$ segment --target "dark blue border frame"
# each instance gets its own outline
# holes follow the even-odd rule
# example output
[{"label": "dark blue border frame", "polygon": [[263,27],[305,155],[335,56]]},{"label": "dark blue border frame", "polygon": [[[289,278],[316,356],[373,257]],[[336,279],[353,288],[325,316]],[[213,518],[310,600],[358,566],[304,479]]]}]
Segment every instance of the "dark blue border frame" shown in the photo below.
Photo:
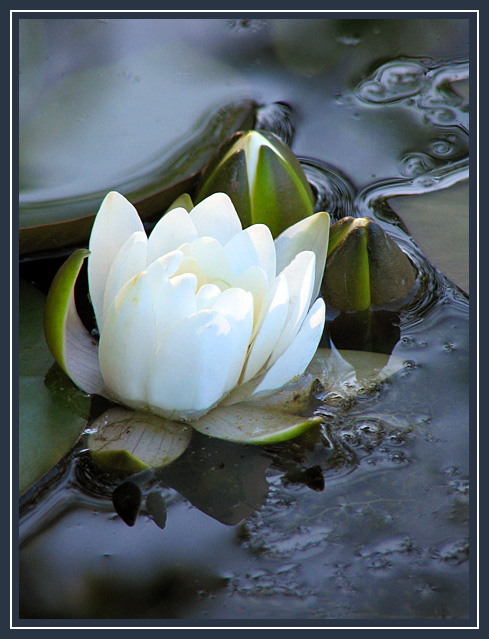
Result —
[{"label": "dark blue border frame", "polygon": [[[477,368],[478,344],[476,339],[478,322],[478,298],[473,292],[470,306],[470,333],[472,337],[470,344],[470,472],[472,497],[470,504],[470,537],[471,555],[469,561],[470,611],[468,620],[434,620],[430,619],[398,620],[393,624],[387,620],[295,620],[102,620],[19,619],[18,582],[18,512],[15,506],[18,497],[18,438],[15,426],[18,422],[19,408],[18,363],[19,340],[18,329],[18,287],[19,283],[18,264],[19,255],[18,248],[19,215],[17,195],[19,189],[18,112],[18,29],[19,19],[46,17],[75,19],[80,18],[169,18],[174,19],[197,18],[235,18],[237,14],[220,9],[218,13],[198,12],[182,13],[175,10],[170,13],[153,12],[139,13],[93,11],[68,13],[61,10],[51,13],[34,10],[19,14],[14,8],[12,15],[12,168],[12,273],[11,289],[12,301],[12,371],[12,501],[13,505],[12,520],[12,628],[54,627],[81,628],[107,627],[152,628],[190,627],[200,629],[211,627],[228,628],[300,628],[363,628],[380,627],[384,629],[421,627],[430,628],[454,627],[462,629],[477,628],[477,608],[478,558],[474,552],[477,547],[477,484],[478,454],[476,432],[477,426]],[[458,13],[451,11],[419,13],[419,9],[398,13],[383,10],[367,13],[356,9],[354,14],[349,12],[329,13],[325,12],[293,13],[283,10],[255,14],[256,8],[238,14],[242,17],[281,18],[361,18],[377,17],[394,19],[415,18],[468,19],[470,43],[470,115],[471,119],[470,160],[470,267],[472,292],[477,291],[478,275],[477,199],[477,104],[478,92],[477,29],[480,19],[475,10]]]}]

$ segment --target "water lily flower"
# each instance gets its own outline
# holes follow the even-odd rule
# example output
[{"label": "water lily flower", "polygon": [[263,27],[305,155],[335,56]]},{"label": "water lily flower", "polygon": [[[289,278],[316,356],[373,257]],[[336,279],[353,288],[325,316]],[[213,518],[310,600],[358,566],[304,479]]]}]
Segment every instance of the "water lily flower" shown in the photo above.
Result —
[{"label": "water lily flower", "polygon": [[[67,261],[54,280],[46,303],[45,328],[47,342],[56,360],[76,384],[86,392],[103,394],[133,409],[144,409],[173,420],[194,421],[217,406],[276,391],[303,373],[318,347],[325,321],[325,304],[318,294],[326,258],[329,230],[329,215],[323,212],[306,217],[283,232],[274,242],[269,227],[258,223],[244,229],[229,196],[216,192],[189,211],[181,205],[164,214],[148,238],[134,205],[116,191],[105,196],[92,228],[88,252],[80,248]],[[100,336],[99,344],[82,325],[74,304],[74,286],[85,256],[88,260],[89,291]]]},{"label": "water lily flower", "polygon": [[379,224],[368,218],[355,218],[348,216],[332,225],[329,241],[327,262],[322,287],[322,293],[326,303],[341,311],[364,311],[372,305],[381,308],[390,307],[402,302],[414,287],[416,282],[416,272],[410,260],[393,239],[386,234]]},{"label": "water lily flower", "polygon": [[277,136],[270,132],[254,130],[235,134],[219,151],[217,155],[202,174],[196,200],[198,202],[216,192],[226,192],[230,197],[244,226],[260,223],[266,223],[275,238],[288,227],[313,213],[314,197],[301,165],[295,155]]}]

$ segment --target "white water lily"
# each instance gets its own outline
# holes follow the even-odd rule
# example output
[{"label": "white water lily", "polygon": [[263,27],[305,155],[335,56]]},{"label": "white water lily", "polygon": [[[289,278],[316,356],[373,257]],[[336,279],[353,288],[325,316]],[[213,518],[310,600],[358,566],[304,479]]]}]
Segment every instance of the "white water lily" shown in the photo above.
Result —
[{"label": "white water lily", "polygon": [[[119,193],[111,192],[105,198],[96,217],[90,239],[88,263],[89,290],[100,336],[97,359],[81,366],[56,336],[55,320],[46,324],[48,342],[55,357],[75,383],[88,392],[101,392],[132,408],[148,408],[154,413],[175,420],[196,420],[220,403],[230,404],[279,389],[302,374],[316,352],[324,326],[325,304],[318,296],[326,258],[329,229],[328,213],[316,213],[289,228],[274,241],[267,225],[257,224],[244,229],[229,197],[221,192],[211,195],[189,211],[182,207],[175,208],[163,216],[148,238],[135,208]],[[73,299],[65,311],[65,318],[75,314]],[[73,284],[86,251],[72,275]],[[82,331],[78,318],[71,325]]]}]

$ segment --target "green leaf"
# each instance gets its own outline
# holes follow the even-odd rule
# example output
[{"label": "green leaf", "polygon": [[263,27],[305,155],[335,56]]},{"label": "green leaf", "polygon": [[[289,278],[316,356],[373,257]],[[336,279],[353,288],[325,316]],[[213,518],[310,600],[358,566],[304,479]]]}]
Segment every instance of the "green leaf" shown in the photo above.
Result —
[{"label": "green leaf", "polygon": [[89,250],[79,249],[70,256],[58,271],[51,285],[46,302],[44,317],[44,324],[46,340],[50,350],[59,365],[76,385],[87,393],[93,394],[103,392],[104,386],[98,359],[98,342],[84,327],[77,313],[74,295],[75,284],[85,258],[89,255]]},{"label": "green leaf", "polygon": [[20,372],[19,387],[20,399],[19,422],[19,489],[21,494],[37,481],[66,455],[79,438],[86,424],[89,409],[90,399],[75,387],[62,371],[54,364],[45,342],[42,326],[45,296],[32,286],[21,279],[20,284],[20,343],[19,364]]},{"label": "green leaf", "polygon": [[191,438],[191,428],[146,412],[134,411],[120,407],[116,407],[109,410],[91,424],[91,433],[88,440],[88,446],[93,460],[102,467],[111,471],[126,474],[132,474],[147,468],[157,468],[167,465],[176,459],[186,450]]}]

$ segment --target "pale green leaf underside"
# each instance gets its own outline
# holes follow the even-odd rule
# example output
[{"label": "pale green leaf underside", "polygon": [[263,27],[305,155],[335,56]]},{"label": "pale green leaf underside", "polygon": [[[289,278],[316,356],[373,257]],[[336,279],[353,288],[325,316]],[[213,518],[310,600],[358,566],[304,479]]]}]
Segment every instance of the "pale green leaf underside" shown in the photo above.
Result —
[{"label": "pale green leaf underside", "polygon": [[319,424],[322,420],[320,416],[303,417],[275,409],[269,409],[252,402],[220,407],[191,424],[195,429],[208,436],[244,444],[264,444],[288,440],[299,435],[315,424]]},{"label": "pale green leaf underside", "polygon": [[96,420],[91,426],[92,433],[89,437],[88,444],[92,457],[98,464],[113,470],[120,470],[130,472],[136,472],[145,468],[156,468],[164,466],[175,460],[186,450],[191,438],[191,428],[145,412],[138,412],[118,407],[109,410]]}]

